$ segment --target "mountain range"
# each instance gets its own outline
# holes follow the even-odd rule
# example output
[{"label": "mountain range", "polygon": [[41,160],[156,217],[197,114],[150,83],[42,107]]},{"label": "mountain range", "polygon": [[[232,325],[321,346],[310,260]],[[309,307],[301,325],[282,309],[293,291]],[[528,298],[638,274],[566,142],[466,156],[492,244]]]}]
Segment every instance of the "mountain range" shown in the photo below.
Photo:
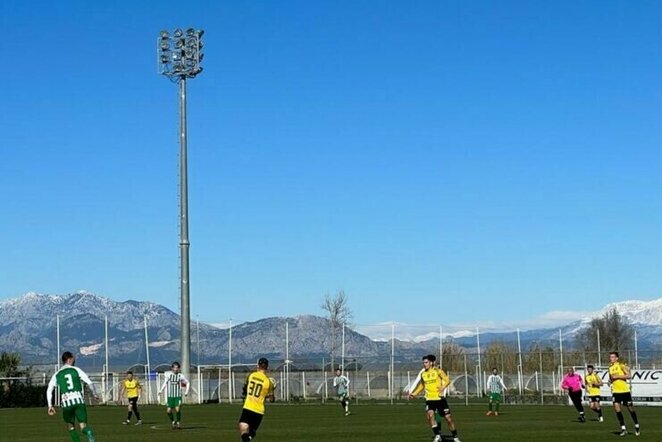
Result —
[{"label": "mountain range", "polygon": [[[54,365],[57,361],[57,321],[60,317],[60,351],[71,350],[77,354],[80,365],[101,370],[105,360],[105,317],[108,321],[108,351],[111,370],[120,370],[132,365],[146,363],[145,328],[146,322],[150,357],[152,366],[178,359],[180,340],[179,331],[180,319],[178,314],[159,304],[132,300],[120,302],[85,291],[64,295],[47,295],[32,293],[0,303],[0,349],[19,352],[25,363],[36,365]],[[332,341],[330,321],[312,314],[289,318],[274,317],[238,324],[232,328],[232,362],[254,362],[257,355],[279,360],[285,360],[286,323],[289,334],[289,354],[295,365],[328,360]],[[558,343],[559,328],[567,342],[593,318],[614,307],[638,330],[639,350],[658,349],[662,339],[662,298],[652,301],[628,301],[609,305],[581,320],[553,328],[534,328],[521,332],[522,347],[526,348],[534,342]],[[230,329],[201,323],[192,327],[191,360],[194,364],[227,364]],[[391,354],[390,330],[389,326],[375,329],[374,333],[345,328],[345,354],[364,360],[388,361]],[[435,352],[439,347],[438,333],[431,333],[413,337],[397,335],[394,344],[397,359],[414,359],[426,352]],[[463,330],[443,337],[472,351],[476,346],[475,330]],[[514,332],[492,331],[480,333],[480,342],[484,346],[493,340],[510,343],[517,341]]]}]

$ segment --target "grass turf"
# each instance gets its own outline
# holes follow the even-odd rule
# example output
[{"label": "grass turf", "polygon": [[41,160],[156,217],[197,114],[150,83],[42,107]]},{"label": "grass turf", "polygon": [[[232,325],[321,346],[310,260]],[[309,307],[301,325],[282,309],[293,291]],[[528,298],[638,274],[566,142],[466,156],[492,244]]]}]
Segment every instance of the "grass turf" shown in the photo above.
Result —
[{"label": "grass turf", "polygon": [[[432,441],[432,433],[424,421],[423,401],[416,401],[408,404],[385,405],[371,404],[352,406],[352,415],[345,417],[339,404],[315,405],[299,405],[269,404],[256,440],[268,442],[289,441],[305,441],[418,442]],[[662,407],[640,407],[636,409],[642,425],[642,435],[636,439],[632,432],[627,438],[619,438],[616,433],[618,424],[612,408],[605,407],[605,423],[597,423],[592,412],[587,411],[588,423],[578,423],[574,408],[557,406],[503,406],[500,417],[485,417],[485,407],[453,405],[453,413],[462,441],[536,441],[596,441],[615,440],[662,441]],[[98,442],[121,441],[240,441],[236,429],[241,405],[216,405],[188,405],[183,408],[182,431],[171,431],[164,407],[142,407],[143,426],[125,426],[120,423],[127,416],[125,407],[88,407],[89,423],[96,433]],[[59,410],[56,416],[48,417],[45,409],[0,409],[0,441],[70,441]],[[625,412],[627,428],[634,431],[629,414]],[[443,431],[447,441],[452,440],[445,425]]]}]

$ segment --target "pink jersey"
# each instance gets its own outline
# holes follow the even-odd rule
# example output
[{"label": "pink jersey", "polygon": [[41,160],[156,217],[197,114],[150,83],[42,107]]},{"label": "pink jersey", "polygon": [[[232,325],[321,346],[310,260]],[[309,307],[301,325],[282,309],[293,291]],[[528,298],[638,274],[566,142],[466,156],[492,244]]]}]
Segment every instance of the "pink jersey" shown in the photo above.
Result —
[{"label": "pink jersey", "polygon": [[563,379],[561,386],[564,389],[574,392],[581,391],[582,387],[582,379],[581,375],[575,373],[575,374],[571,375],[567,374]]}]

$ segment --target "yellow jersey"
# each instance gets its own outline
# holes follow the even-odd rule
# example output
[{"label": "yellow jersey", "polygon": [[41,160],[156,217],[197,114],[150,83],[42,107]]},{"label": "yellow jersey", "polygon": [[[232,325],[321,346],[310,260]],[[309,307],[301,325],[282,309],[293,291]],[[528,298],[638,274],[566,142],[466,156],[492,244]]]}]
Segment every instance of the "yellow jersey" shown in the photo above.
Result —
[{"label": "yellow jersey", "polygon": [[246,381],[246,395],[243,408],[259,414],[264,414],[265,410],[264,402],[267,397],[273,394],[274,387],[270,379],[263,372],[257,371],[249,375]]},{"label": "yellow jersey", "polygon": [[443,393],[446,387],[450,384],[450,380],[443,370],[437,367],[433,367],[427,370],[423,370],[420,374],[421,380],[414,389],[411,394],[416,395],[424,389],[425,391],[425,399],[429,401],[443,399]]},{"label": "yellow jersey", "polygon": [[124,390],[125,388],[127,398],[131,398],[138,397],[139,395],[139,391],[141,388],[140,384],[138,380],[134,378],[134,379],[130,380],[126,379],[123,382]]},{"label": "yellow jersey", "polygon": [[600,396],[600,386],[601,380],[597,373],[593,372],[592,374],[587,374],[584,380],[586,385],[586,389],[588,396]]},{"label": "yellow jersey", "polygon": [[[630,392],[630,387],[627,381],[622,379],[611,380],[611,389],[612,393],[626,393]],[[615,375],[625,375],[627,370],[628,374],[629,372],[627,365],[619,362],[615,362],[609,366],[609,372],[610,376]]]}]

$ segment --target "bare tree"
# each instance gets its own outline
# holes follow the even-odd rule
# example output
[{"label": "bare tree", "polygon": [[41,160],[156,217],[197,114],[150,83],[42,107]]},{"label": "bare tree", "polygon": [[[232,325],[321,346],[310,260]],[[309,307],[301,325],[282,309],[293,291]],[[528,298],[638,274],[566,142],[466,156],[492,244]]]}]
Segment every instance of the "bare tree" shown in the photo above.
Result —
[{"label": "bare tree", "polygon": [[597,355],[597,338],[600,337],[600,346],[606,358],[606,352],[611,351],[622,351],[628,349],[633,340],[634,334],[634,329],[632,325],[626,322],[621,314],[614,307],[600,317],[592,319],[588,327],[582,330],[578,333],[576,338],[580,348],[592,355]]},{"label": "bare tree", "polygon": [[327,313],[331,328],[331,368],[335,370],[336,337],[339,330],[351,319],[352,315],[351,309],[349,308],[347,295],[342,289],[334,295],[326,294],[322,303],[321,308]]}]

